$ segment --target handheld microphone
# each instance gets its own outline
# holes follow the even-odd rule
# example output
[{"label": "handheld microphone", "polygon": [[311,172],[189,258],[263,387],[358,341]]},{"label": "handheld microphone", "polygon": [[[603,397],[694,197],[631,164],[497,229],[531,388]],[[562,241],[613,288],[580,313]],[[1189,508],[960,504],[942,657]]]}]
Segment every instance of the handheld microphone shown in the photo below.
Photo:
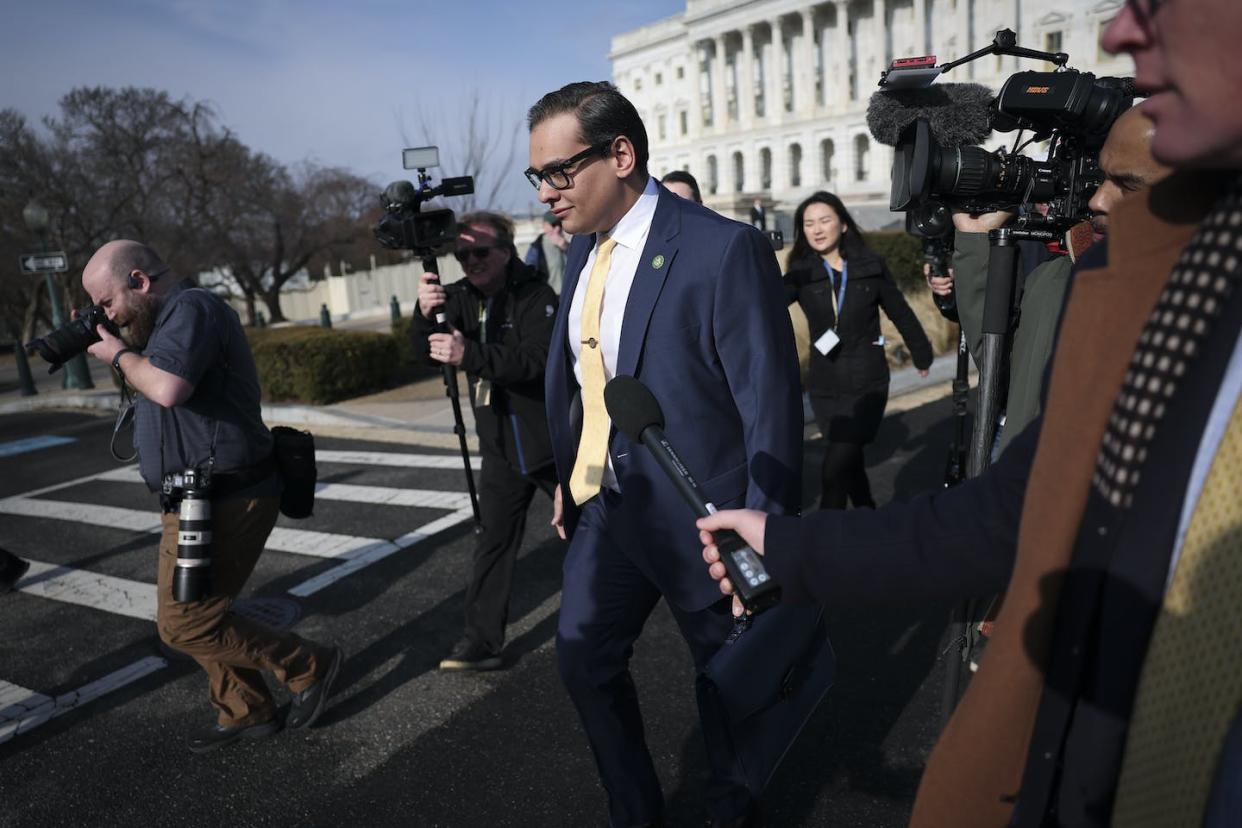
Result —
[{"label": "handheld microphone", "polygon": [[991,133],[995,111],[993,105],[994,93],[984,85],[969,83],[946,83],[924,88],[888,89],[873,93],[868,106],[867,123],[874,140],[889,146],[897,146],[904,131],[919,118],[927,120],[933,138],[942,147],[974,146],[982,143]]},{"label": "handheld microphone", "polygon": [[[698,517],[705,517],[719,510],[708,500],[663,433],[664,418],[659,404],[648,388],[634,377],[622,375],[609,380],[604,389],[605,406],[616,427],[629,438],[646,445],[663,470]],[[757,613],[779,602],[781,590],[767,572],[759,555],[732,531],[714,533],[722,560],[736,593],[747,610]]]}]

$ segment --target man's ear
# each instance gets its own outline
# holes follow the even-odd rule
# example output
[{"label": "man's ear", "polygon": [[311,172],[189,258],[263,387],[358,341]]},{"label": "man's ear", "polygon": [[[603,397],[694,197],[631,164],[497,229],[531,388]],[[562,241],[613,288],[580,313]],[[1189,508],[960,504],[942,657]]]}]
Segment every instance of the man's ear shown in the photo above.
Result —
[{"label": "man's ear", "polygon": [[144,283],[144,279],[149,285],[149,280],[141,270],[135,269],[128,274],[128,285],[131,290],[142,290]]},{"label": "man's ear", "polygon": [[611,146],[612,156],[618,178],[627,178],[636,170],[637,162],[634,146],[628,137],[622,135],[615,138]]}]

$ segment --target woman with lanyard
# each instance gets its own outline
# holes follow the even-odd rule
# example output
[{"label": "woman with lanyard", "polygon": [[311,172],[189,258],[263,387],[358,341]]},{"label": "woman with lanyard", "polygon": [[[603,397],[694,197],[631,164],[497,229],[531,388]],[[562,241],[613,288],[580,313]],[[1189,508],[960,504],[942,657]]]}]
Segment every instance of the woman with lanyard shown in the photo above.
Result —
[{"label": "woman with lanyard", "polygon": [[795,239],[784,279],[790,304],[799,302],[809,322],[812,344],[806,387],[819,429],[826,442],[822,476],[821,508],[845,508],[847,498],[857,507],[875,508],[864,464],[863,447],[874,440],[887,403],[889,376],[878,312],[881,307],[898,329],[921,375],[926,375],[933,356],[929,339],[879,256],[866,246],[860,231],[838,196],[821,190],[800,204],[794,215]]}]

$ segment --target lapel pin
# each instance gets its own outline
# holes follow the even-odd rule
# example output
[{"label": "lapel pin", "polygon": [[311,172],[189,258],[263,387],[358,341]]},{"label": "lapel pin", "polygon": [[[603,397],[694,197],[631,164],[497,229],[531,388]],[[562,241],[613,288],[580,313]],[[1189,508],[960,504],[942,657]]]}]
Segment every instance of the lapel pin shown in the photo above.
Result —
[{"label": "lapel pin", "polygon": [[658,270],[662,268],[665,262],[665,258],[662,254],[658,254],[651,260],[651,265],[653,269]]}]

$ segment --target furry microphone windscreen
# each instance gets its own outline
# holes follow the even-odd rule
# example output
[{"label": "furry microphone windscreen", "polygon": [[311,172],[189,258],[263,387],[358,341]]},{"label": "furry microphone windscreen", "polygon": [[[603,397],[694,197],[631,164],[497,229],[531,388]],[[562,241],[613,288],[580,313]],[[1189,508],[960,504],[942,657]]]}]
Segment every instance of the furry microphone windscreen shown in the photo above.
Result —
[{"label": "furry microphone windscreen", "polygon": [[933,137],[940,146],[953,147],[979,145],[991,134],[994,93],[984,85],[967,83],[946,83],[925,88],[879,91],[872,95],[867,112],[867,123],[873,137],[880,143],[895,146],[906,128],[920,118],[927,120]]}]

